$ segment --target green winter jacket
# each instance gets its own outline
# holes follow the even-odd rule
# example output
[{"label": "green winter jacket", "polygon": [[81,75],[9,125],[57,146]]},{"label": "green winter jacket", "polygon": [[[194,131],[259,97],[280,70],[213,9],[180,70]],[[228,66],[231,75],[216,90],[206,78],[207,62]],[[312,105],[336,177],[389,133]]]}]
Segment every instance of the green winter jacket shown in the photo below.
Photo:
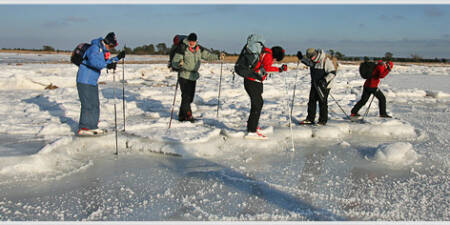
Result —
[{"label": "green winter jacket", "polygon": [[[180,69],[179,76],[185,79],[196,81],[199,77],[198,71],[201,63],[201,59],[209,61],[218,60],[219,56],[210,52],[197,44],[194,48],[190,49],[189,47],[187,38],[183,40],[184,46],[177,51],[174,56],[172,62],[172,67],[176,69]],[[183,60],[183,64],[180,68],[180,61]]]}]

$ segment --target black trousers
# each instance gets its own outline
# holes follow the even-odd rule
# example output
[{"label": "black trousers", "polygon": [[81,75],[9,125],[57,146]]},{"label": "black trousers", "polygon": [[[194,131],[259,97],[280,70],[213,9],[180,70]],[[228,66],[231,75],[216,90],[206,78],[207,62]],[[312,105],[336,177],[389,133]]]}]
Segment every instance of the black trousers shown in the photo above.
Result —
[{"label": "black trousers", "polygon": [[263,89],[263,84],[259,82],[252,81],[244,78],[244,86],[246,91],[250,98],[251,104],[250,114],[247,123],[247,131],[250,132],[256,132],[260,116],[264,101],[262,97]]},{"label": "black trousers", "polygon": [[329,93],[330,89],[328,89],[324,90],[324,99],[325,100],[321,101],[316,89],[313,84],[311,87],[309,97],[308,108],[307,110],[308,114],[306,119],[310,121],[314,121],[315,119],[316,113],[317,101],[319,104],[319,123],[326,123],[328,119],[328,109],[327,100]]},{"label": "black trousers", "polygon": [[195,93],[196,81],[194,81],[186,79],[179,77],[178,80],[180,86],[181,94],[182,99],[179,112],[179,119],[186,119],[192,116],[191,106],[190,105],[193,101]]},{"label": "black trousers", "polygon": [[378,88],[374,88],[364,87],[361,99],[358,101],[351,111],[352,114],[356,114],[367,102],[369,99],[371,94],[372,94],[378,99],[379,107],[379,111],[380,115],[387,115],[386,110],[386,99],[383,93]]}]

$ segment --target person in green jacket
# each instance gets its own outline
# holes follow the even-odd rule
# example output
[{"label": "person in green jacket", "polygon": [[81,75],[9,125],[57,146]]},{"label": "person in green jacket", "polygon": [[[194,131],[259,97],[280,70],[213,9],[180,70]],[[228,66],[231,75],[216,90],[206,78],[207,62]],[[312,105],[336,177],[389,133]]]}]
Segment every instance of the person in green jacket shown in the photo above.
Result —
[{"label": "person in green jacket", "polygon": [[[219,56],[212,53],[198,44],[197,39],[197,35],[194,33],[190,33],[188,37],[183,40],[180,47],[176,51],[172,61],[172,67],[178,71],[178,81],[182,94],[182,101],[180,107],[178,118],[179,121],[187,121],[194,122],[194,117],[193,117],[190,105],[193,101],[195,93],[196,82],[199,77],[199,72],[198,72],[201,63],[201,59],[209,61],[218,60]],[[220,58],[223,59],[224,55],[221,54]]]}]

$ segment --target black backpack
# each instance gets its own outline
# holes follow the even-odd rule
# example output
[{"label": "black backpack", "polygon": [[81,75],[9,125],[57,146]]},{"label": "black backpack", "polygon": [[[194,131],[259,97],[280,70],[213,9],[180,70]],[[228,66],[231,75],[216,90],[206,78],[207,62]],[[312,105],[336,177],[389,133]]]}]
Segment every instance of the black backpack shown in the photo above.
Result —
[{"label": "black backpack", "polygon": [[260,80],[263,78],[257,74],[254,70],[257,64],[260,60],[261,55],[264,53],[264,44],[261,51],[259,54],[257,54],[253,53],[248,50],[247,45],[245,45],[240,54],[235,64],[234,71],[240,76],[246,78],[252,78]]},{"label": "black backpack", "polygon": [[183,53],[184,51],[186,46],[184,45],[183,40],[188,37],[185,35],[175,35],[173,39],[173,44],[171,48],[169,53],[169,57],[168,68],[170,68],[174,71],[179,71],[179,69],[172,68],[172,61],[174,56],[176,52]]},{"label": "black backpack", "polygon": [[92,45],[87,43],[82,43],[78,45],[77,45],[75,49],[73,51],[71,57],[71,62],[77,66],[79,66],[82,62],[84,59],[83,57],[88,48]]},{"label": "black backpack", "polygon": [[371,76],[377,65],[377,64],[373,62],[365,61],[360,64],[359,69],[360,74],[363,79],[369,79]]}]

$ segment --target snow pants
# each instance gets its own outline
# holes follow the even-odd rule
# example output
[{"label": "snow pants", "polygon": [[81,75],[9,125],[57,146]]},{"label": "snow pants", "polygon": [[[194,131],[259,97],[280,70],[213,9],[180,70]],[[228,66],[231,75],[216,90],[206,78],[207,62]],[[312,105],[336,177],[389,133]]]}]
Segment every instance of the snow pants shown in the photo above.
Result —
[{"label": "snow pants", "polygon": [[193,101],[195,93],[196,83],[196,81],[194,81],[186,79],[179,77],[178,80],[180,86],[181,94],[182,99],[179,112],[179,120],[185,120],[192,116],[191,106],[190,105]]},{"label": "snow pants", "polygon": [[262,97],[263,89],[263,84],[259,82],[249,80],[244,78],[244,86],[246,91],[250,98],[251,104],[250,114],[247,123],[247,132],[256,132],[261,112],[263,105],[264,102]]},{"label": "snow pants", "polygon": [[77,87],[79,98],[81,105],[80,117],[79,124],[79,129],[83,128],[90,129],[97,129],[99,120],[100,111],[99,106],[100,106],[99,99],[98,86],[80,83],[77,82]]},{"label": "snow pants", "polygon": [[328,109],[327,100],[330,90],[331,89],[327,89],[324,91],[324,99],[325,100],[321,101],[316,89],[313,84],[312,86],[311,84],[310,94],[309,95],[308,108],[307,110],[308,114],[306,119],[310,121],[314,121],[315,119],[316,114],[317,102],[319,103],[319,121],[317,122],[321,123],[326,124],[328,119]]},{"label": "snow pants", "polygon": [[352,114],[355,114],[366,104],[369,99],[371,94],[372,94],[378,99],[379,105],[379,112],[381,116],[387,115],[386,110],[386,99],[383,93],[377,88],[364,87],[361,99],[358,101],[351,111]]}]

